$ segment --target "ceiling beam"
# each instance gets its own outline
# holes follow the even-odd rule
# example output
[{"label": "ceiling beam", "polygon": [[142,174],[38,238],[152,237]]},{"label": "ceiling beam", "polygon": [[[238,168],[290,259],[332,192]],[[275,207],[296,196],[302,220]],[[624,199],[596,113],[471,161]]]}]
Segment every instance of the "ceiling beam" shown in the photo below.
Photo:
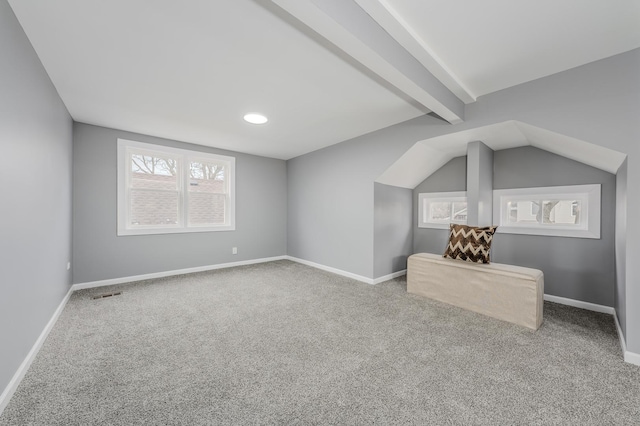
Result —
[{"label": "ceiling beam", "polygon": [[383,79],[405,95],[452,124],[461,122],[464,118],[464,102],[431,73],[428,69],[402,46],[362,8],[353,0],[271,0],[306,26],[317,33],[375,74]]},{"label": "ceiling beam", "polygon": [[364,10],[392,37],[442,83],[466,104],[475,102],[477,98],[465,85],[447,66],[430,47],[406,21],[386,0],[354,0]]}]

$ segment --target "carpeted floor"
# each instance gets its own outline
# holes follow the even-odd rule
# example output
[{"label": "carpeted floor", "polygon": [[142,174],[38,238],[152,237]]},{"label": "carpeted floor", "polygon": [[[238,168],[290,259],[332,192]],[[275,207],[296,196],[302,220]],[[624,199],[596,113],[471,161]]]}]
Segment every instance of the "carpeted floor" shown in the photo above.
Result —
[{"label": "carpeted floor", "polygon": [[[0,425],[269,424],[487,424],[640,425],[640,367],[624,363],[612,316],[545,302],[545,322],[537,332],[407,293],[404,278],[371,286],[285,260],[269,263],[75,292],[1,418]],[[116,289],[124,292],[119,296],[93,301],[90,296]]]}]

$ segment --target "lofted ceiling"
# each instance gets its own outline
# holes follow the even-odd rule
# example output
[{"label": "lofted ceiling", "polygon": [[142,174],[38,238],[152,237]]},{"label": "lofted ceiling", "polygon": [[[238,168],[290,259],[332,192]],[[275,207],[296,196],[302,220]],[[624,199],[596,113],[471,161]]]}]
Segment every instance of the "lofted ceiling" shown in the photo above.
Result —
[{"label": "lofted ceiling", "polygon": [[415,187],[453,158],[466,155],[469,142],[481,141],[494,151],[525,146],[532,146],[611,173],[615,175],[627,156],[623,153],[515,120],[503,122],[435,137],[416,142],[406,153],[392,164],[375,182],[411,189]]},{"label": "lofted ceiling", "polygon": [[365,4],[372,2],[381,4],[442,62],[469,91],[474,98],[640,47],[640,1],[636,0],[538,0],[534,1],[488,0],[476,1],[468,0],[433,1],[409,0],[356,0]]},{"label": "lofted ceiling", "polygon": [[[464,104],[474,102],[478,96],[640,47],[640,1],[620,0],[613,2],[575,0],[523,2],[504,0],[438,2],[422,0],[237,0],[224,2],[207,0],[108,0],[8,0],[74,120],[124,130],[276,158],[287,159],[431,112],[454,124],[464,120]],[[248,112],[264,112],[271,121],[258,126],[245,123],[241,117]]]}]

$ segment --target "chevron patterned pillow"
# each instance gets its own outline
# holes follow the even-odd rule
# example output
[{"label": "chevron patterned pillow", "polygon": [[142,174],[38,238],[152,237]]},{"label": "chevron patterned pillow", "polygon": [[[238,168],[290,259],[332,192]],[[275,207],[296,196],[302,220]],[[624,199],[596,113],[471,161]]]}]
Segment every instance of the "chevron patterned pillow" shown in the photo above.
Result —
[{"label": "chevron patterned pillow", "polygon": [[452,224],[450,226],[450,233],[448,245],[443,257],[477,263],[490,263],[490,253],[491,243],[497,226],[483,227],[475,227],[464,225]]}]

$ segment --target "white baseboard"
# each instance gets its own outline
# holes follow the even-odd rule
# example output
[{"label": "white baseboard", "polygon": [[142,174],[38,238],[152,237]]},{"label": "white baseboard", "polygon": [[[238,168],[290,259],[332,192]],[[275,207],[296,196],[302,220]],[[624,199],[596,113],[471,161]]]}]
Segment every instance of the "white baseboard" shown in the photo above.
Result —
[{"label": "white baseboard", "polygon": [[627,352],[625,337],[620,326],[617,316],[617,314],[614,314],[614,319],[620,342],[621,347],[623,354],[625,362],[640,366],[640,354],[635,353],[628,351]]},{"label": "white baseboard", "polygon": [[556,296],[545,294],[544,296],[544,300],[570,306],[597,312],[615,315],[615,309],[612,307],[572,299]]},{"label": "white baseboard", "polygon": [[640,366],[640,354],[628,351],[626,347],[625,337],[624,336],[618,320],[615,308],[566,298],[545,294],[543,299],[553,302],[602,313],[611,314],[614,318],[615,323],[624,359],[625,362]]},{"label": "white baseboard", "polygon": [[632,352],[625,350],[624,353],[624,361],[631,364],[635,365],[640,366],[640,354]]},{"label": "white baseboard", "polygon": [[374,285],[406,274],[406,270],[399,271],[380,277],[374,279],[349,272],[303,259],[298,258],[291,256],[285,256],[289,260],[299,263],[339,275],[369,284]]},{"label": "white baseboard", "polygon": [[69,288],[67,293],[55,311],[47,324],[23,361],[5,389],[0,396],[0,416],[8,404],[12,396],[18,387],[49,334],[57,321],[73,292],[73,288]]},{"label": "white baseboard", "polygon": [[335,268],[313,262],[306,260],[290,256],[286,256],[287,259],[295,262],[299,263],[339,275],[369,284],[374,284],[374,279],[370,278],[359,275]]},{"label": "white baseboard", "polygon": [[131,276],[110,279],[74,284],[72,287],[73,291],[90,288],[121,284],[132,282],[165,277],[193,273],[240,266],[255,264],[287,259],[289,256],[276,256],[276,257],[253,259],[242,261],[219,264],[174,270]]},{"label": "white baseboard", "polygon": [[407,271],[406,269],[404,270],[398,271],[390,274],[373,279],[373,284],[378,284],[401,276],[406,275]]}]

